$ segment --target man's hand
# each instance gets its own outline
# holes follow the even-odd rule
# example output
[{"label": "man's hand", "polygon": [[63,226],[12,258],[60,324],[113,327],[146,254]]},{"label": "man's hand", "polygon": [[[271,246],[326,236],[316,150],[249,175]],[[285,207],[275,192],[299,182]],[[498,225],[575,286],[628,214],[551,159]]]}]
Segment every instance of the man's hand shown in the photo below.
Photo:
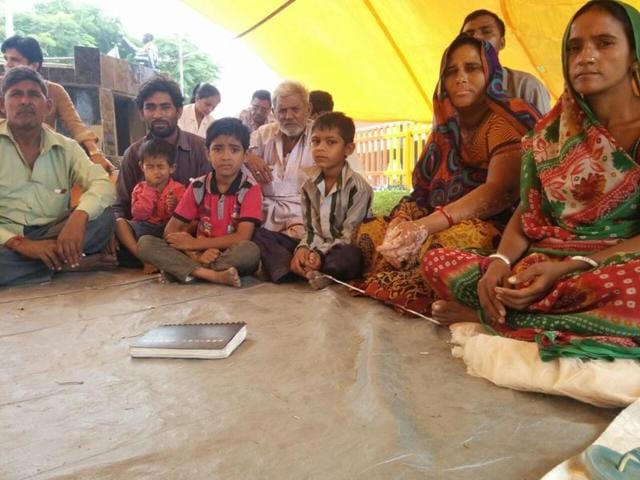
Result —
[{"label": "man's hand", "polygon": [[197,239],[193,237],[193,236],[186,232],[174,232],[166,235],[166,240],[169,245],[174,248],[180,250],[197,250]]},{"label": "man's hand", "polygon": [[291,270],[297,275],[304,276],[308,269],[307,265],[310,253],[309,249],[306,247],[301,247],[296,250],[294,255],[291,261],[290,266]]},{"label": "man's hand", "polygon": [[56,240],[36,240],[22,239],[18,245],[13,249],[18,253],[28,258],[42,261],[50,270],[61,270],[64,263],[63,259],[58,255],[57,244]]},{"label": "man's hand", "polygon": [[115,167],[104,155],[104,154],[100,152],[96,152],[91,155],[90,156],[91,161],[103,167],[106,172],[110,175],[114,173]]},{"label": "man's hand", "polygon": [[76,209],[70,215],[66,221],[57,239],[57,248],[58,254],[69,267],[74,268],[78,267],[83,253],[83,248],[84,240],[88,218],[88,213]]},{"label": "man's hand", "polygon": [[250,171],[258,183],[263,184],[268,184],[272,182],[273,178],[271,171],[263,159],[251,152],[247,152],[247,159],[246,163]]}]

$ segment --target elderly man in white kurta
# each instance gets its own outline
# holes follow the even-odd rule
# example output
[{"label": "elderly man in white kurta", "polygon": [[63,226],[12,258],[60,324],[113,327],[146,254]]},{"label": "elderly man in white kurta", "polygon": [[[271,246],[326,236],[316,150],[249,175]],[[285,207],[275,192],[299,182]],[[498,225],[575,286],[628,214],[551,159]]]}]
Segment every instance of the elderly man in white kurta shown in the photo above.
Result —
[{"label": "elderly man in white kurta", "polygon": [[[292,242],[297,244],[304,232],[302,221],[301,198],[301,189],[306,177],[305,170],[314,165],[310,147],[311,125],[309,121],[310,109],[307,89],[298,82],[286,81],[279,85],[273,93],[273,106],[276,122],[264,125],[252,134],[247,163],[252,174],[261,185],[263,194],[263,227],[256,230],[253,240],[260,246],[263,266],[268,274],[274,279],[274,272],[269,271],[270,259],[277,255],[282,247]],[[290,249],[285,253],[290,256]]]}]

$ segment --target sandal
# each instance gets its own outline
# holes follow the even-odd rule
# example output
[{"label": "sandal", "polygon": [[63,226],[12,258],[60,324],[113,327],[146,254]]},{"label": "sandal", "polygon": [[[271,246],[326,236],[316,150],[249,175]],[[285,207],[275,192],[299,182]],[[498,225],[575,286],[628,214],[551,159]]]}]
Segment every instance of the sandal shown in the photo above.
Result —
[{"label": "sandal", "polygon": [[584,461],[590,480],[636,480],[640,479],[640,447],[632,450],[624,454],[619,453],[606,447],[598,445],[594,445],[586,450],[583,455]]}]

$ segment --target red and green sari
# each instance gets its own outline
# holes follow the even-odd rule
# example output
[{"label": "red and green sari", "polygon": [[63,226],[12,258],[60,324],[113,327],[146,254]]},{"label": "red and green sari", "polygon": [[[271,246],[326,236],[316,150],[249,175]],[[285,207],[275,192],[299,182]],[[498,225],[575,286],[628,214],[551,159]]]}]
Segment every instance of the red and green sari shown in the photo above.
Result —
[{"label": "red and green sari", "polygon": [[[556,105],[523,141],[521,185],[522,227],[530,242],[529,252],[514,266],[514,272],[521,271],[534,263],[544,261],[562,261],[571,255],[585,255],[608,248],[640,234],[640,158],[638,142],[631,152],[625,151],[598,121],[584,100],[568,89]],[[487,264],[484,258],[469,252],[444,248],[430,252],[423,257],[422,275],[440,298],[453,300],[476,309],[488,329],[494,333],[517,339],[538,342],[543,360],[565,355],[592,358],[640,358],[640,253],[621,252],[609,258],[594,270],[572,274],[561,278],[546,296],[523,311],[507,310],[506,324],[492,324],[480,309],[476,286]]]},{"label": "red and green sari", "polygon": [[[462,140],[459,115],[444,88],[443,73],[447,63],[449,48],[442,57],[440,80],[433,96],[434,114],[434,128],[413,172],[413,190],[410,196],[403,198],[387,218],[379,217],[362,224],[357,233],[355,242],[362,252],[364,260],[364,278],[353,283],[369,296],[389,304],[413,310],[423,314],[429,314],[435,292],[422,280],[419,263],[400,270],[389,264],[375,249],[383,242],[389,222],[397,216],[409,220],[417,220],[432,213],[436,207],[447,205],[464,196],[486,181],[488,165],[493,156],[510,152],[519,153],[521,138],[539,119],[537,111],[522,99],[506,97],[503,86],[503,71],[495,51],[488,42],[478,42],[485,76],[487,80],[486,93],[490,110],[467,143]],[[428,250],[444,246],[473,249],[485,252],[494,251],[514,205],[508,205],[500,215],[484,220],[472,219],[459,223],[448,229],[430,236],[420,249],[419,258]]]}]

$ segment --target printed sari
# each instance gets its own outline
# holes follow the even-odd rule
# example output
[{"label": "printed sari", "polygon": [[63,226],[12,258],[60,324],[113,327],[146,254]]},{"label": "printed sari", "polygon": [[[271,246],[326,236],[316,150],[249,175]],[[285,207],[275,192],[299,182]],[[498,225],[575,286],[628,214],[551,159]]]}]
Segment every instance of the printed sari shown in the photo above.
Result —
[{"label": "printed sari", "polygon": [[[443,71],[446,66],[449,49],[443,55],[440,78],[434,96],[434,128],[412,175],[413,190],[410,196],[403,198],[388,217],[374,219],[361,225],[356,236],[356,243],[364,255],[364,275],[362,280],[353,283],[367,295],[384,302],[413,310],[428,315],[434,296],[432,289],[424,282],[418,264],[399,270],[390,265],[375,249],[383,242],[389,222],[398,216],[408,220],[417,220],[433,212],[436,207],[446,205],[462,197],[485,182],[489,163],[493,156],[511,152],[519,152],[521,138],[535,123],[539,116],[535,109],[521,99],[509,98],[503,93],[503,72],[495,51],[488,42],[478,42],[487,85],[486,89],[489,111],[470,139],[462,140],[459,115],[444,89]],[[508,206],[501,214],[487,220],[473,219],[459,223],[444,231],[431,235],[421,247],[418,259],[431,249],[446,246],[474,249],[481,252],[491,252],[497,247],[501,233],[512,211],[512,206]]]},{"label": "printed sari", "polygon": [[[531,242],[528,252],[514,267],[514,272],[522,271],[534,263],[544,261],[562,261],[572,255],[585,255],[608,248],[640,234],[640,156],[637,142],[631,152],[625,151],[599,122],[585,101],[571,89],[567,89],[556,105],[524,140],[521,181],[522,229]],[[477,283],[488,264],[486,259],[469,252],[443,249],[427,253],[423,261],[423,274],[426,282],[444,299],[454,300],[477,310],[489,331],[512,338],[538,342],[542,359],[569,356],[592,358],[640,358],[640,253],[619,252],[594,269],[562,277],[546,295],[523,311],[507,310],[506,324],[491,323],[481,310],[477,293]],[[637,11],[621,3],[627,11],[636,31],[639,24]]]}]

